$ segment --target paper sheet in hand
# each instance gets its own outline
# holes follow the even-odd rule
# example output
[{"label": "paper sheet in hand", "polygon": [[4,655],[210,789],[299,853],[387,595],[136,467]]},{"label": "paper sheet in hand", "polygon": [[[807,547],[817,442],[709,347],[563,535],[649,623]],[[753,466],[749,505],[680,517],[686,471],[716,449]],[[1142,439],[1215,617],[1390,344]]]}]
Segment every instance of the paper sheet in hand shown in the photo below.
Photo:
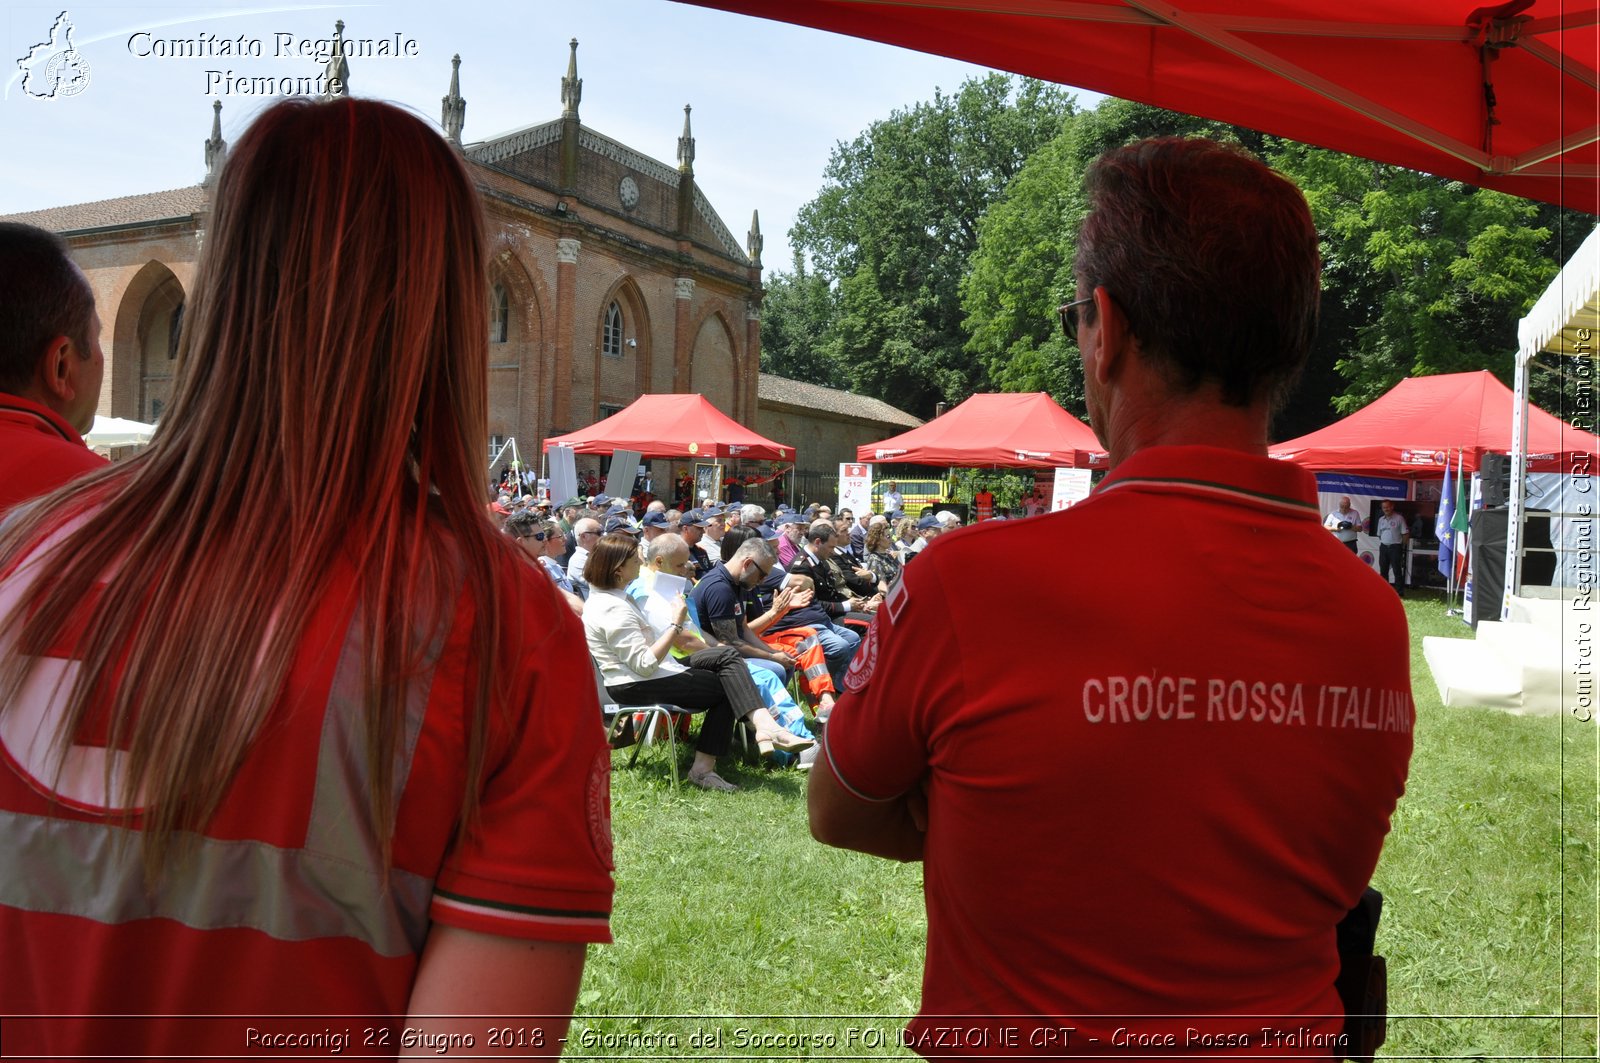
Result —
[{"label": "paper sheet in hand", "polygon": [[657,571],[651,585],[650,590],[641,604],[646,617],[654,630],[658,633],[665,631],[674,621],[680,599],[687,591],[689,586],[687,579]]}]

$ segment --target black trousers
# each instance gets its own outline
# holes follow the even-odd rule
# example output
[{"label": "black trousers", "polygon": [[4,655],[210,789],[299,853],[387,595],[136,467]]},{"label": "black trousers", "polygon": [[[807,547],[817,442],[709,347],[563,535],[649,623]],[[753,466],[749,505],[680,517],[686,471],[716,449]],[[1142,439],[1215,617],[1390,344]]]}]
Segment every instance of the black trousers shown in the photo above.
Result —
[{"label": "black trousers", "polygon": [[722,646],[693,654],[685,661],[689,666],[686,671],[626,684],[607,685],[607,691],[619,705],[670,704],[705,712],[696,746],[697,751],[719,758],[729,751],[734,723],[762,706],[759,693],[741,656],[732,647]]},{"label": "black trousers", "polygon": [[1406,543],[1380,544],[1379,553],[1379,573],[1385,580],[1391,582],[1398,594],[1404,595],[1406,575],[1405,571],[1406,553]]}]

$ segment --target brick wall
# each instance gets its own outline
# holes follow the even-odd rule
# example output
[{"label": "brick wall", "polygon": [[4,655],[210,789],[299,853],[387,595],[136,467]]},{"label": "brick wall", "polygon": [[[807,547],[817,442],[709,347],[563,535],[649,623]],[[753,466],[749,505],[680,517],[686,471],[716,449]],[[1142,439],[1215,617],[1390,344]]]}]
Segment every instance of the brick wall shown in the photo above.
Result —
[{"label": "brick wall", "polygon": [[877,442],[905,431],[905,426],[893,426],[826,415],[762,403],[758,406],[755,429],[767,438],[792,444],[796,449],[796,464],[799,471],[836,475],[839,463],[856,462],[858,446]]},{"label": "brick wall", "polygon": [[[750,424],[757,374],[744,309],[760,292],[759,274],[721,252],[710,229],[696,216],[687,241],[676,232],[677,189],[651,172],[600,152],[582,150],[576,196],[559,195],[559,141],[486,166],[468,164],[484,195],[490,285],[500,284],[508,293],[508,336],[489,350],[489,435],[514,436],[525,459],[536,460],[544,437],[594,422],[601,403],[625,405],[642,393],[673,391],[675,363],[686,363],[680,386],[701,392],[734,418]],[[107,367],[100,413],[147,420],[170,401],[172,364],[166,359],[166,325],[174,308],[191,291],[199,252],[198,220],[71,237],[73,254],[93,286],[102,318]],[[624,313],[623,357],[603,359],[600,352],[605,310],[615,300]],[[557,243],[566,238],[580,243],[565,290],[558,275]],[[635,208],[623,208],[617,188],[627,174],[641,191]],[[693,295],[680,322],[676,280],[694,279]],[[567,394],[567,423],[556,423],[556,395]],[[561,335],[562,299],[570,316],[570,336]],[[671,474],[670,462],[653,465],[662,480]]]}]

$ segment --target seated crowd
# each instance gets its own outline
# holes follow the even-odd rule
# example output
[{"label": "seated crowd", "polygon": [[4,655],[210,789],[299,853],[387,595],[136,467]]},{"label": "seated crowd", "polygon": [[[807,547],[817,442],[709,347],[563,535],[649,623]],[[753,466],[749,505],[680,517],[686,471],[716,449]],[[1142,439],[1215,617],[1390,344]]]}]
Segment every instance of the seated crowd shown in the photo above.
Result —
[{"label": "seated crowd", "polygon": [[[590,652],[611,701],[622,706],[664,703],[704,714],[688,778],[703,789],[737,790],[716,772],[716,761],[729,750],[735,727],[749,726],[762,756],[775,765],[809,769],[817,753],[813,731],[825,725],[844,677],[875,611],[915,555],[938,533],[961,524],[949,511],[891,525],[889,517],[811,506],[800,512],[784,508],[770,515],[758,504],[725,507],[712,503],[682,513],[655,499],[639,514],[631,501],[600,495],[561,503],[501,492],[489,510],[583,621]],[[623,715],[612,741],[620,747],[636,741],[631,713]]]}]

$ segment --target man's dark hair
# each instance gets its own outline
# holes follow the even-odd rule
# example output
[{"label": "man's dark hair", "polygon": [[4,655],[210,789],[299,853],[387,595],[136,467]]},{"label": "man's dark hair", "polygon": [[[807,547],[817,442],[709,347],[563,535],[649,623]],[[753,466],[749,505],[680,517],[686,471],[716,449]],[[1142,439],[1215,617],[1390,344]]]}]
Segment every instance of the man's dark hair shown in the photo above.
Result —
[{"label": "man's dark hair", "polygon": [[73,341],[82,356],[89,357],[88,332],[94,308],[94,293],[71,262],[65,240],[53,233],[27,224],[0,222],[0,391],[19,392],[28,388],[41,353],[53,338],[64,335]]},{"label": "man's dark hair", "polygon": [[527,538],[542,530],[546,522],[544,518],[530,510],[521,510],[509,516],[506,520],[504,526],[506,533],[517,539]]},{"label": "man's dark hair", "polygon": [[1125,315],[1144,355],[1165,369],[1168,381],[1183,394],[1215,381],[1225,404],[1243,406],[1265,396],[1276,406],[1296,381],[1309,353],[1317,322],[1320,293],[1320,258],[1317,236],[1305,199],[1296,186],[1240,148],[1197,138],[1152,138],[1105,153],[1091,165],[1084,179],[1091,210],[1080,230],[1075,270],[1085,293],[1102,285]]}]

